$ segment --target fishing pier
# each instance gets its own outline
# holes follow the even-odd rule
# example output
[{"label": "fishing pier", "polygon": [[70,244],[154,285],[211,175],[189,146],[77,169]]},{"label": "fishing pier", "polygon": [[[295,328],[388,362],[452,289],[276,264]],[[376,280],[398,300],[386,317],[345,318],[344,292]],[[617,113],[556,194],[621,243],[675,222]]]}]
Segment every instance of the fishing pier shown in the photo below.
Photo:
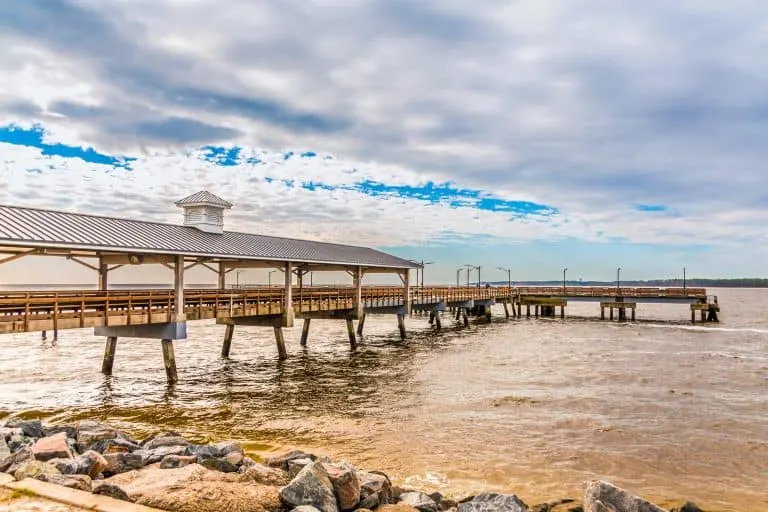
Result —
[{"label": "fishing pier", "polygon": [[[287,358],[283,329],[294,327],[297,319],[303,320],[300,344],[307,347],[312,319],[331,319],[344,321],[352,350],[363,333],[366,316],[375,313],[395,316],[400,336],[406,338],[406,317],[415,313],[427,314],[432,328],[441,329],[441,315],[449,312],[459,322],[469,326],[469,317],[490,319],[493,304],[503,304],[506,318],[527,316],[555,316],[557,307],[562,318],[569,301],[599,302],[603,319],[608,308],[611,319],[626,320],[627,309],[634,321],[637,302],[690,303],[693,322],[700,311],[702,321],[717,321],[718,300],[699,288],[499,287],[411,286],[410,271],[418,267],[417,263],[368,248],[227,231],[223,229],[224,212],[233,205],[204,190],[175,203],[184,210],[184,225],[166,224],[118,218],[0,205],[0,265],[31,256],[59,257],[93,270],[97,277],[98,290],[0,292],[0,333],[39,332],[57,337],[60,330],[94,328],[94,334],[106,339],[102,372],[111,375],[119,338],[143,338],[160,340],[168,382],[178,381],[173,342],[187,337],[187,321],[211,319],[224,326],[221,355],[229,358],[236,327],[264,327],[273,329],[279,359]],[[172,289],[110,290],[109,274],[124,266],[161,265],[173,271]],[[282,287],[228,288],[227,275],[236,270],[253,269],[276,269],[284,274]],[[192,289],[185,287],[185,272],[196,267],[206,268],[218,277],[216,289]],[[311,272],[345,272],[351,283],[333,287],[305,286],[305,277]],[[400,282],[399,286],[363,286],[364,277],[374,274],[393,274]]]}]

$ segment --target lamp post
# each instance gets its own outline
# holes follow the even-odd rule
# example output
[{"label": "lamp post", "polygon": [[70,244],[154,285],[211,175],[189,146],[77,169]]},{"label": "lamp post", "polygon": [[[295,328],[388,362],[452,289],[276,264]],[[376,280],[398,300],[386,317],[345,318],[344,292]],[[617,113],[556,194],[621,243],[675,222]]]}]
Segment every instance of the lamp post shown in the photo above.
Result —
[{"label": "lamp post", "polygon": [[470,285],[470,279],[471,271],[476,268],[474,265],[467,264],[463,265],[466,267],[467,273],[467,279],[466,284],[468,288]]},{"label": "lamp post", "polygon": [[246,271],[244,270],[236,270],[236,288],[239,288],[239,275],[244,272]]},{"label": "lamp post", "polygon": [[511,270],[510,268],[502,267],[497,267],[498,270],[502,271],[507,273],[508,279],[508,291],[511,295]]},{"label": "lamp post", "polygon": [[424,266],[427,265],[435,263],[431,261],[427,262],[423,261],[425,260],[421,260],[420,265],[421,263],[421,287],[423,290],[424,286]]},{"label": "lamp post", "polygon": [[456,272],[456,284],[457,288],[460,287],[460,276],[462,269],[463,268],[458,268]]},{"label": "lamp post", "polygon": [[683,289],[686,290],[686,269],[687,268],[683,267]]},{"label": "lamp post", "polygon": [[621,267],[618,267],[617,270],[617,291],[621,290],[620,289],[620,277]]},{"label": "lamp post", "polygon": [[481,265],[480,267],[479,265],[474,268],[476,269],[478,274],[477,281],[477,287],[479,288],[481,284]]},{"label": "lamp post", "polygon": [[268,285],[271,289],[271,275],[276,272],[276,270],[272,270],[268,272]]},{"label": "lamp post", "polygon": [[567,296],[566,295],[566,273],[568,269],[567,267],[563,269],[563,297]]}]

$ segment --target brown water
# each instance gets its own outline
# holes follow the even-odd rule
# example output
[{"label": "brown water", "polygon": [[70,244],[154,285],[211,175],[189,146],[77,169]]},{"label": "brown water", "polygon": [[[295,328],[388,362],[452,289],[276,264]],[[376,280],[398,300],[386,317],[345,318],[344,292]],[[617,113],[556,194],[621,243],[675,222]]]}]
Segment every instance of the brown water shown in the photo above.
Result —
[{"label": "brown water", "polygon": [[[721,324],[714,326],[690,326],[688,306],[639,305],[637,324],[621,324],[582,319],[501,321],[458,329],[446,317],[442,334],[430,333],[424,316],[408,320],[411,338],[400,343],[394,317],[369,317],[365,336],[356,354],[349,351],[343,322],[314,321],[308,349],[299,347],[300,326],[287,332],[290,359],[278,363],[270,329],[237,328],[230,362],[218,358],[224,328],[208,322],[191,322],[188,340],[175,343],[181,383],[172,388],[166,386],[159,342],[148,340],[119,340],[113,378],[99,374],[104,342],[89,331],[63,331],[56,347],[33,334],[0,336],[0,415],[42,416],[62,423],[90,417],[107,420],[139,435],[170,427],[198,440],[239,439],[256,455],[277,451],[289,445],[348,459],[361,467],[384,470],[400,481],[457,495],[488,489],[516,492],[529,503],[564,497],[579,497],[582,481],[600,477],[657,500],[690,499],[709,510],[768,510],[768,290],[717,290],[723,310]],[[576,304],[568,309],[571,315],[598,316],[597,304]]]}]

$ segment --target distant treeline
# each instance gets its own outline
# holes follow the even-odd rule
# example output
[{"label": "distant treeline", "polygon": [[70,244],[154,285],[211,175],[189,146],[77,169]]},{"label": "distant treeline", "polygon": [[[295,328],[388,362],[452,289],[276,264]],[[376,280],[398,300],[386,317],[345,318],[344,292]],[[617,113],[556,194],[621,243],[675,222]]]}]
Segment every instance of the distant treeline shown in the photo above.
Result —
[{"label": "distant treeline", "polygon": [[[716,287],[739,288],[768,288],[768,279],[760,278],[716,279],[708,279],[695,278],[686,280],[685,285],[689,287]],[[683,279],[667,279],[661,280],[620,281],[622,286],[652,287],[683,287]],[[616,285],[616,281],[579,281],[567,280],[566,282],[567,286],[609,286]],[[562,286],[563,280],[558,281],[513,281],[516,286]],[[497,281],[491,284],[501,286],[506,285],[507,281]]]}]

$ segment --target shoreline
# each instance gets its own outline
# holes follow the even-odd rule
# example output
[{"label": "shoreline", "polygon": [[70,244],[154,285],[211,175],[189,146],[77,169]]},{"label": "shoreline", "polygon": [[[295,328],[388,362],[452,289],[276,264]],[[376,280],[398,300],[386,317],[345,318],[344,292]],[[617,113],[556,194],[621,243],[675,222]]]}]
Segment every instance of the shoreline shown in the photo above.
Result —
[{"label": "shoreline", "polygon": [[[515,494],[485,492],[469,496],[450,496],[393,482],[386,474],[376,469],[363,470],[346,461],[295,450],[259,460],[249,457],[238,442],[230,441],[208,444],[195,444],[176,432],[157,432],[139,441],[128,434],[107,424],[89,420],[67,425],[44,424],[37,420],[24,420],[16,418],[0,422],[0,470],[19,480],[30,478],[157,508],[176,511],[208,510],[215,512],[225,506],[240,510],[314,512],[362,511],[403,512],[417,510],[422,512],[455,511],[462,512],[508,510],[539,512],[578,512],[598,510],[599,503],[612,503],[617,512],[635,510],[689,512],[701,510],[692,503],[663,500],[666,510],[606,482],[597,481],[585,482],[583,495],[564,497],[541,503],[526,503]],[[218,497],[219,503],[203,503],[213,495]],[[315,505],[314,509],[300,506]]]}]

